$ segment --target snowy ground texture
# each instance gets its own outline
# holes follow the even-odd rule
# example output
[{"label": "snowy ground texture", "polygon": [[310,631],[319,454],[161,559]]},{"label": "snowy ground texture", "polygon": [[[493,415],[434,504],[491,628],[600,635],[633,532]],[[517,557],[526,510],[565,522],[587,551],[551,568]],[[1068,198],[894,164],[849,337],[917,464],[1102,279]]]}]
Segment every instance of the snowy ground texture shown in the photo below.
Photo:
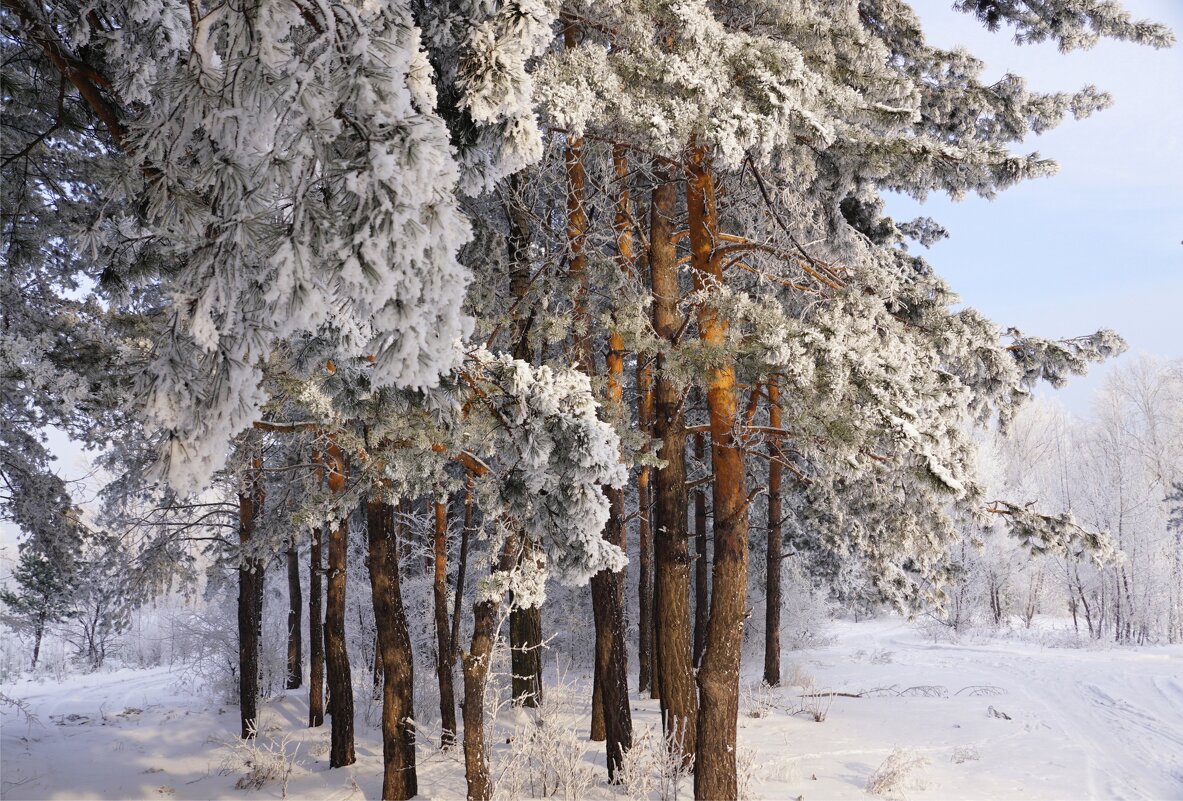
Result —
[{"label": "snowy ground texture", "polygon": [[[757,798],[866,799],[868,780],[891,754],[922,764],[884,792],[909,799],[1183,799],[1183,647],[1105,648],[1050,648],[1015,638],[985,638],[957,643],[936,642],[917,628],[896,620],[833,624],[829,645],[786,653],[786,678],[798,684],[774,690],[748,685],[741,701],[740,744],[750,795]],[[239,787],[247,770],[234,747],[237,710],[177,690],[177,675],[161,670],[124,670],[73,678],[62,684],[25,682],[0,688],[6,695],[26,701],[25,714],[3,709],[1,796],[5,799],[281,798],[283,781],[275,778],[256,789]],[[329,728],[305,729],[306,696],[299,691],[265,705],[262,742],[277,744],[288,734],[287,752],[297,754],[286,791],[289,798],[354,799],[380,798],[381,750],[374,711],[358,710],[358,763],[344,770],[327,769]],[[460,753],[441,754],[424,741],[419,754],[421,798],[463,798],[464,786]],[[602,744],[587,743],[588,798],[621,798],[624,792],[604,783]],[[584,734],[587,726],[586,700],[575,700],[559,722]],[[633,718],[640,730],[657,724],[656,701],[636,698]],[[505,737],[499,737],[494,769],[505,770]],[[803,694],[830,690],[859,697],[813,698]],[[691,797],[688,780],[679,789],[678,798]],[[505,714],[502,726],[513,726],[512,713]],[[826,714],[815,723],[811,710]]]}]

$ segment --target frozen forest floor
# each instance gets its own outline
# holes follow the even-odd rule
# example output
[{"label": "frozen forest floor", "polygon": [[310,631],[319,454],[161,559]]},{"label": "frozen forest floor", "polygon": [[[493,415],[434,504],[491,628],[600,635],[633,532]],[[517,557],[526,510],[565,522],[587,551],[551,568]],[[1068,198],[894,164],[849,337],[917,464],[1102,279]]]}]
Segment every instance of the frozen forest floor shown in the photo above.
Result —
[{"label": "frozen forest floor", "polygon": [[[760,688],[754,659],[741,700],[740,751],[752,798],[865,799],[867,780],[897,747],[929,761],[895,784],[896,797],[978,799],[1183,798],[1183,647],[1052,648],[1019,638],[974,638],[957,643],[937,642],[898,620],[833,623],[827,645],[785,653],[785,677],[818,691],[857,695],[807,698],[802,687]],[[69,678],[64,683],[26,682],[0,687],[0,692],[24,702],[24,711],[3,707],[1,796],[5,799],[279,798],[284,794],[280,778],[257,789],[238,789],[248,755],[233,746],[238,723],[236,709],[178,689],[177,675],[164,669],[124,670]],[[262,743],[278,747],[286,734],[295,759],[287,789],[288,798],[356,799],[381,797],[381,750],[376,711],[359,698],[357,764],[337,771],[327,769],[329,728],[306,729],[306,691],[297,691],[264,705]],[[575,729],[591,783],[582,794],[589,798],[623,798],[625,791],[605,785],[603,745],[584,741],[588,722],[586,694],[568,688],[558,726]],[[419,756],[420,798],[463,798],[464,784],[460,749],[442,755],[423,737]],[[506,769],[515,714],[505,711],[494,739],[494,776]],[[634,696],[634,720],[639,731],[657,725],[657,701]],[[677,797],[691,797],[689,780],[683,780]],[[820,724],[805,706],[827,714]],[[520,783],[528,770],[510,768]],[[664,797],[655,782],[649,797]]]}]

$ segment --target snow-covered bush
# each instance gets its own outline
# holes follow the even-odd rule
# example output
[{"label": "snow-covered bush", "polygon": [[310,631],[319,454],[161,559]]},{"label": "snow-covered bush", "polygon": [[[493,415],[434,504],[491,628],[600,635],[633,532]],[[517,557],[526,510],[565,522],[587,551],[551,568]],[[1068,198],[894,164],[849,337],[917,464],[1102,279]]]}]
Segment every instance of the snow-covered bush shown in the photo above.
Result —
[{"label": "snow-covered bush", "polygon": [[895,748],[868,778],[865,788],[868,793],[897,801],[905,799],[907,791],[924,789],[926,785],[922,772],[931,762],[928,758],[911,749]]},{"label": "snow-covered bush", "polygon": [[252,722],[249,726],[252,736],[248,738],[229,738],[223,743],[229,752],[224,758],[220,769],[223,774],[241,773],[234,786],[239,789],[258,790],[269,784],[278,783],[282,799],[287,797],[289,780],[295,768],[301,764],[297,757],[301,744],[290,731],[279,737],[280,727],[265,724],[261,730]]},{"label": "snow-covered bush", "polygon": [[628,801],[676,801],[680,798],[692,797],[691,780],[693,776],[681,758],[682,748],[676,728],[663,734],[658,726],[651,725],[635,729],[632,748],[624,754],[617,774],[622,788]]},{"label": "snow-covered bush", "polygon": [[776,690],[764,682],[744,684],[741,688],[741,695],[743,714],[751,718],[760,719],[768,717],[778,705],[779,696]]},{"label": "snow-covered bush", "polygon": [[587,758],[588,746],[586,738],[577,730],[578,718],[568,718],[571,704],[583,702],[583,692],[574,693],[572,685],[560,683],[548,687],[541,703],[530,713],[523,707],[517,707],[517,713],[525,718],[510,737],[510,747],[494,774],[498,776],[496,794],[497,799],[544,798],[554,797],[575,801],[586,797],[595,780],[595,773]]}]

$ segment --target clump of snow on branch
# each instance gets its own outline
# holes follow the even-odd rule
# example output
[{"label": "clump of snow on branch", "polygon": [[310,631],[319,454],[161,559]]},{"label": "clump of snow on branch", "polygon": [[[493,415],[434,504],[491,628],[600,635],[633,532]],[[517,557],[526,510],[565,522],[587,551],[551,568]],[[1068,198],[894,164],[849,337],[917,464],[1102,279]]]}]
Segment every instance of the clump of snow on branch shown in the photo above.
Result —
[{"label": "clump of snow on branch", "polygon": [[597,405],[588,376],[576,370],[534,366],[505,354],[495,356],[482,349],[475,353],[474,360],[479,367],[481,383],[495,387],[502,397],[494,400],[503,420],[510,470],[501,483],[500,495],[505,514],[522,526],[529,539],[541,544],[547,556],[548,569],[563,582],[583,584],[601,570],[620,571],[628,561],[621,549],[601,537],[610,512],[603,486],[620,487],[628,477],[620,458],[620,440],[612,426],[597,417]]}]

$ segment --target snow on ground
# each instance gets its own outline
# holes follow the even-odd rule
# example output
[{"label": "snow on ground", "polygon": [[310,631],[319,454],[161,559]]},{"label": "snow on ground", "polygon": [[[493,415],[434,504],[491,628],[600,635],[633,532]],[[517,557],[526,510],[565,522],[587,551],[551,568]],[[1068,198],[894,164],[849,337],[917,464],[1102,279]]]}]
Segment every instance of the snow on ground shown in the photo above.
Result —
[{"label": "snow on ground", "polygon": [[[1183,799],[1183,647],[1066,649],[995,638],[955,644],[931,641],[914,627],[896,620],[835,623],[827,646],[785,653],[786,679],[812,677],[815,689],[862,695],[835,697],[823,723],[800,711],[802,687],[765,690],[750,685],[741,700],[740,739],[742,762],[749,762],[756,798],[865,799],[867,778],[897,746],[927,757],[929,765],[917,774],[925,786],[907,792],[912,799],[1138,799]],[[238,711],[182,690],[176,674],[157,669],[116,671],[72,678],[61,684],[27,682],[0,688],[5,694],[23,700],[33,720],[4,707],[0,737],[3,799],[280,798],[278,781],[257,790],[235,788],[244,768],[232,758]],[[329,727],[307,730],[305,694],[297,692],[264,705],[264,742],[292,734],[289,750],[300,744],[288,791],[290,798],[355,799],[380,797],[381,751],[376,715],[359,703],[357,764],[341,770],[327,769]],[[462,798],[465,790],[459,752],[441,754],[422,741],[419,759],[422,798]],[[588,762],[597,766],[592,798],[620,797],[604,784],[602,744],[589,744]],[[655,700],[634,698],[637,727],[654,726],[658,720]],[[588,720],[585,700],[562,720],[584,734]],[[688,782],[678,796],[689,797]]]}]

